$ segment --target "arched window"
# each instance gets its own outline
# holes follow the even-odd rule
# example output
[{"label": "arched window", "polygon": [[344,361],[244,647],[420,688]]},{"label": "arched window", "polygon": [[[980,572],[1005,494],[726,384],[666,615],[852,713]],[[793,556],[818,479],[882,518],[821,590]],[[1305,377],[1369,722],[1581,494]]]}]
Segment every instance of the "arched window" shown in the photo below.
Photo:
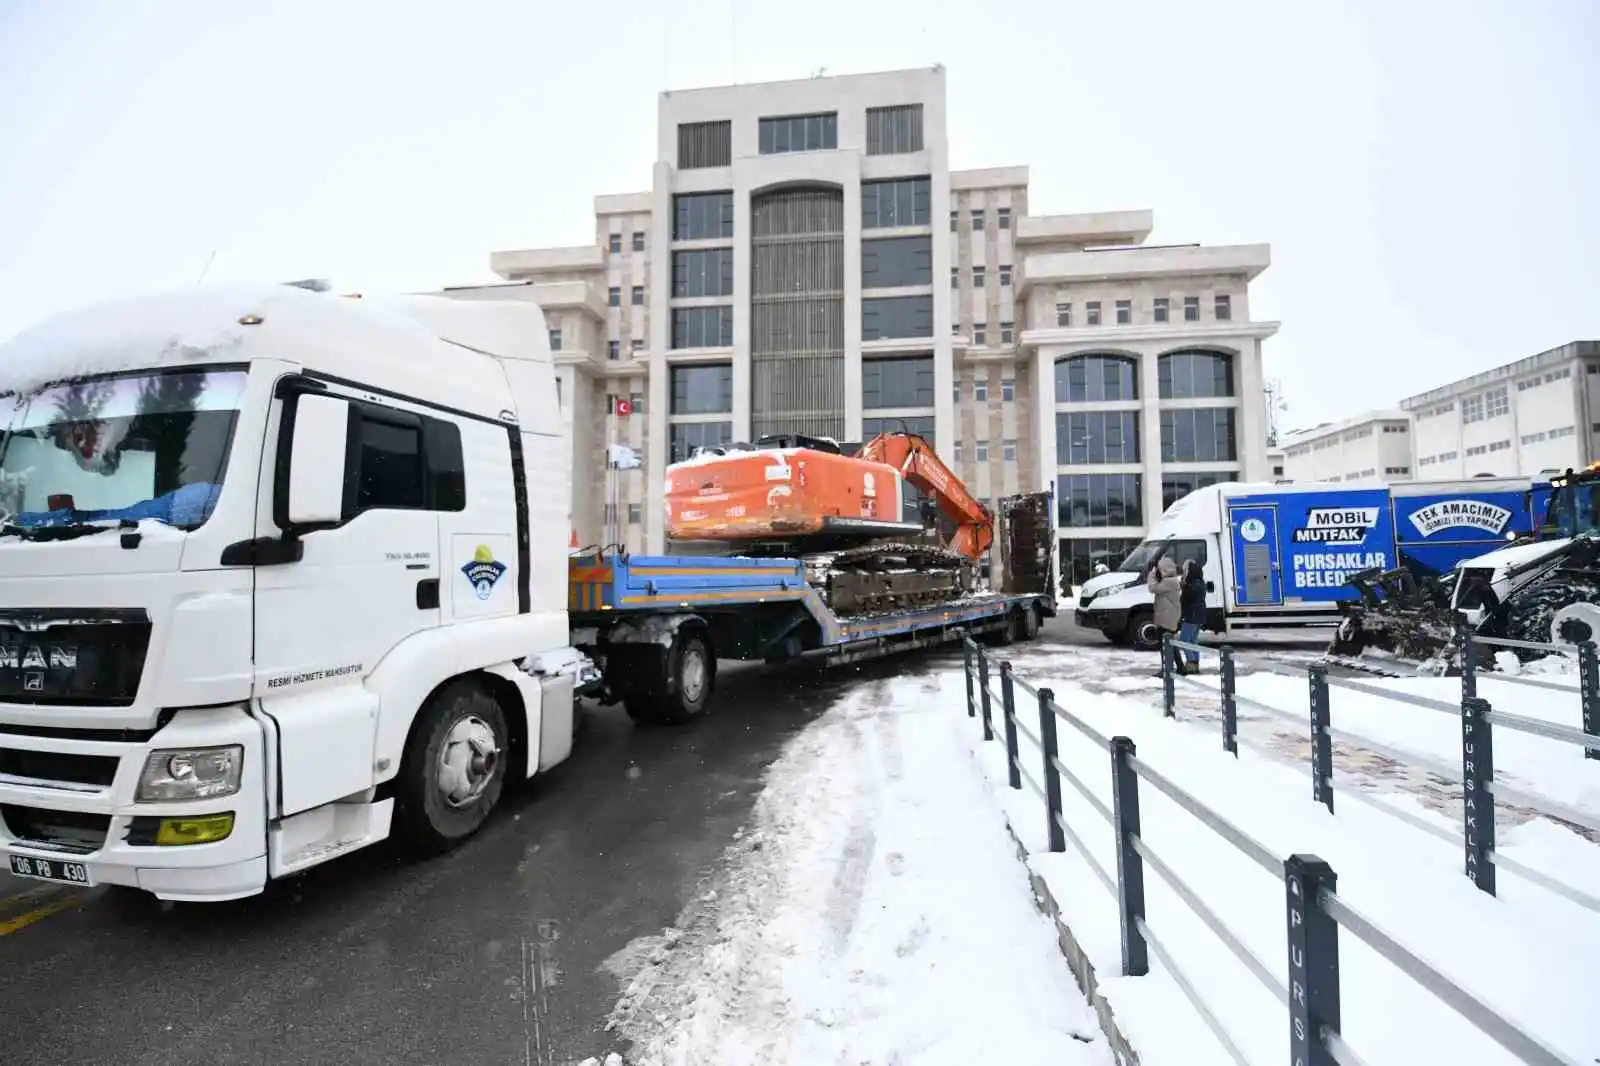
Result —
[{"label": "arched window", "polygon": [[1057,362],[1055,368],[1056,402],[1092,402],[1137,400],[1139,396],[1137,380],[1137,366],[1134,358],[1113,354],[1086,354],[1070,356]]},{"label": "arched window", "polygon": [[1233,359],[1228,353],[1201,349],[1185,349],[1162,354],[1158,360],[1158,394],[1161,399],[1218,398],[1235,396],[1235,384],[1233,372]]}]

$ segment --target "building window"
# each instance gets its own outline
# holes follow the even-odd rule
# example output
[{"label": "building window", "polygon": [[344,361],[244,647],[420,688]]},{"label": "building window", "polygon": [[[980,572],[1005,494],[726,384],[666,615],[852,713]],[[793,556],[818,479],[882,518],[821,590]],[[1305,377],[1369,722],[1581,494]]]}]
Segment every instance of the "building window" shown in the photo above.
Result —
[{"label": "building window", "polygon": [[950,213],[950,230],[952,233],[957,232],[958,226],[958,218],[959,212],[953,209]]},{"label": "building window", "polygon": [[670,372],[670,414],[675,415],[711,414],[732,412],[732,366],[727,363],[698,365],[674,366]]},{"label": "building window", "polygon": [[608,343],[608,358],[611,360],[620,360],[620,342],[617,340],[610,340]]},{"label": "building window", "polygon": [[1014,439],[1008,439],[1003,441],[1002,448],[1002,459],[1005,461],[1015,461],[1017,457],[1017,441]]},{"label": "building window", "polygon": [[950,277],[952,289],[958,289],[960,273],[959,267],[952,267]]},{"label": "building window", "polygon": [[864,229],[930,225],[931,180],[928,176],[864,182],[861,187],[863,219],[861,224]]},{"label": "building window", "polygon": [[862,367],[863,408],[868,410],[896,408],[921,408],[934,406],[934,362],[932,356],[918,356],[909,358],[881,359],[863,359]]},{"label": "building window", "polygon": [[989,457],[988,454],[988,441],[984,440],[975,442],[974,449],[974,460],[977,462],[987,462]]},{"label": "building window", "polygon": [[620,287],[613,286],[608,289],[608,305],[614,307],[621,307]]},{"label": "building window", "polygon": [[1002,400],[1005,402],[1013,402],[1015,398],[1015,383],[1013,378],[1003,378],[1001,383],[1002,389]]},{"label": "building window", "polygon": [[676,349],[710,347],[730,347],[733,343],[733,308],[729,304],[708,307],[676,308],[671,311],[671,348]]},{"label": "building window", "polygon": [[1126,325],[1131,323],[1131,301],[1127,300],[1119,300],[1115,302],[1116,323],[1120,325]]},{"label": "building window", "polygon": [[1157,323],[1165,323],[1169,322],[1170,301],[1169,298],[1161,297],[1153,300],[1153,320]]},{"label": "building window", "polygon": [[622,238],[620,233],[612,233],[609,237],[608,251],[613,254],[619,254],[622,250]]},{"label": "building window", "polygon": [[985,226],[985,214],[984,209],[971,209],[971,214],[972,228],[973,232],[980,232],[984,230]]},{"label": "building window", "polygon": [[1411,470],[1406,466],[1394,466],[1392,467],[1385,467],[1385,474],[1389,476],[1409,476]]},{"label": "building window", "polygon": [[1219,294],[1214,296],[1214,316],[1217,321],[1227,321],[1231,319],[1231,299],[1229,295]]},{"label": "building window", "polygon": [[1184,297],[1184,320],[1187,322],[1195,322],[1199,321],[1199,302],[1198,297]]},{"label": "building window", "polygon": [[867,155],[903,154],[924,151],[923,108],[921,103],[866,109]]},{"label": "building window", "polygon": [[1079,528],[1100,528],[1142,525],[1142,476],[1137,474],[1061,474],[1057,478],[1058,521],[1061,526]]},{"label": "building window", "polygon": [[925,285],[931,284],[931,236],[914,236],[862,241],[862,289],[872,289]]},{"label": "building window", "polygon": [[[672,282],[671,296],[681,298],[725,296],[733,294],[733,261],[734,251],[731,247],[687,251],[674,251],[671,256]],[[642,294],[642,290],[635,289],[636,293]]]},{"label": "building window", "polygon": [[549,335],[549,347],[552,352],[562,351],[562,332],[560,328],[552,328],[548,331]]},{"label": "building window", "polygon": [[765,118],[759,119],[758,150],[763,155],[810,151],[832,150],[837,148],[837,113],[829,113]]},{"label": "building window", "polygon": [[1056,318],[1058,327],[1070,327],[1072,323],[1072,303],[1056,303]]},{"label": "building window", "polygon": [[1232,462],[1237,460],[1235,436],[1235,410],[1231,408],[1200,408],[1162,411],[1160,415],[1161,437],[1161,458],[1163,462]]},{"label": "building window", "polygon": [[1163,399],[1212,398],[1230,397],[1234,395],[1233,366],[1231,357],[1225,353],[1200,350],[1184,350],[1161,355],[1158,360],[1158,396]]},{"label": "building window", "polygon": [[627,507],[628,524],[637,525],[641,523],[642,519],[642,509],[640,504],[629,503]]},{"label": "building window", "polygon": [[1101,325],[1101,305],[1099,301],[1089,301],[1086,305],[1086,325],[1092,327]]},{"label": "building window", "polygon": [[1011,209],[1007,207],[1002,207],[997,209],[997,218],[998,228],[1002,230],[1009,230],[1011,227]]},{"label": "building window", "polygon": [[1461,418],[1464,425],[1484,420],[1484,396],[1480,394],[1475,396],[1464,397],[1461,401]]},{"label": "building window", "polygon": [[632,234],[632,250],[636,252],[640,252],[644,251],[646,246],[645,239],[645,233],[642,231],[634,231]]},{"label": "building window", "polygon": [[870,298],[862,300],[862,341],[903,338],[923,338],[932,336],[932,295]]},{"label": "building window", "polygon": [[684,240],[724,239],[732,237],[734,232],[734,204],[731,192],[711,192],[675,195],[673,199],[674,214],[672,240]]},{"label": "building window", "polygon": [[975,323],[973,329],[973,346],[982,347],[986,346],[986,323]]},{"label": "building window", "polygon": [[642,414],[645,410],[645,394],[638,392],[630,393],[629,401],[634,414]]},{"label": "building window", "polygon": [[678,129],[678,169],[695,169],[711,167],[725,167],[731,165],[731,120],[679,124]]},{"label": "building window", "polygon": [[1008,264],[1000,265],[999,272],[999,284],[1003,287],[1009,287],[1013,285],[1012,274],[1012,266]]},{"label": "building window", "polygon": [[986,277],[986,268],[983,266],[976,266],[972,267],[973,287],[976,289],[981,289],[985,287]]},{"label": "building window", "polygon": [[636,355],[644,350],[644,340],[640,338],[633,338],[630,342],[630,353]]},{"label": "building window", "polygon": [[[1163,472],[1162,477],[1163,509],[1169,507],[1179,499],[1198,489],[1238,480],[1238,472],[1234,470],[1225,471],[1181,472]],[[1275,467],[1274,474],[1282,476],[1282,467]]]},{"label": "building window", "polygon": [[1075,586],[1084,584],[1094,575],[1096,567],[1103,565],[1110,569],[1117,569],[1125,558],[1141,544],[1140,539],[1094,537],[1096,538],[1068,538],[1060,541],[1060,558],[1061,572]]},{"label": "building window", "polygon": [[633,286],[631,290],[631,303],[635,306],[641,306],[645,303],[644,296],[644,286]]},{"label": "building window", "polygon": [[1140,463],[1139,428],[1139,413],[1132,411],[1082,411],[1056,413],[1056,440],[1057,464],[1063,466],[1133,463]]},{"label": "building window", "polygon": [[1001,345],[1009,345],[1014,343],[1014,324],[1011,322],[1002,321],[1000,325],[1001,331]]},{"label": "building window", "polygon": [[1139,399],[1135,360],[1125,356],[1091,354],[1071,357],[1056,362],[1055,371],[1055,401],[1072,403],[1133,401]]},{"label": "building window", "polygon": [[1497,451],[1508,450],[1511,446],[1510,440],[1501,440],[1489,444],[1488,451],[1492,453]]},{"label": "building window", "polygon": [[1503,416],[1509,413],[1510,408],[1508,391],[1506,387],[1502,386],[1487,391],[1484,395],[1486,411],[1486,418],[1494,418]]},{"label": "building window", "polygon": [[988,398],[988,386],[987,377],[979,378],[974,381],[974,400],[981,402],[987,402]]},{"label": "building window", "polygon": [[732,436],[732,422],[690,422],[670,424],[669,429],[669,462],[679,462],[692,458],[699,448],[730,443]]}]

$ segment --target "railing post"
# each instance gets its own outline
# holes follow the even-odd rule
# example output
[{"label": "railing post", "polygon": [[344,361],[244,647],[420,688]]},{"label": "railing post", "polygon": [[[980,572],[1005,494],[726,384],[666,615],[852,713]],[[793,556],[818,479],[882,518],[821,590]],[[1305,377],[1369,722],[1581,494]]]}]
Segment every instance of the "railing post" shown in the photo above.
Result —
[{"label": "railing post", "polygon": [[1022,786],[1021,782],[1018,753],[1018,737],[1015,717],[1014,688],[1012,674],[1012,664],[1008,661],[1002,661],[1000,666],[1003,726],[1007,759],[1007,773],[1008,783],[1011,788],[1020,790]]},{"label": "railing post", "polygon": [[983,730],[983,739],[986,743],[994,738],[992,723],[989,664],[987,655],[981,646],[977,646],[976,651],[978,662],[980,689],[980,706]]},{"label": "railing post", "polygon": [[1492,728],[1488,719],[1490,708],[1489,702],[1475,696],[1462,700],[1462,735],[1465,871],[1476,887],[1491,895],[1496,895],[1496,869],[1492,857],[1495,847],[1496,830],[1494,801],[1491,789],[1494,775],[1493,760]]},{"label": "railing post", "polygon": [[1048,847],[1051,852],[1064,852],[1066,847],[1064,831],[1061,824],[1062,814],[1061,783],[1056,764],[1058,760],[1058,746],[1057,723],[1053,705],[1054,700],[1053,691],[1049,688],[1041,688],[1038,693],[1038,705],[1048,823]]},{"label": "railing post", "polygon": [[1172,645],[1172,635],[1164,631],[1161,637],[1161,675],[1163,690],[1164,716],[1175,717],[1175,678],[1173,666],[1173,655],[1175,650]]},{"label": "railing post", "polygon": [[1233,648],[1224,644],[1220,650],[1220,671],[1221,701],[1223,733],[1223,748],[1237,757],[1238,752],[1236,738],[1237,728],[1236,672]]},{"label": "railing post", "polygon": [[[1600,739],[1600,655],[1593,640],[1579,643],[1580,691],[1582,703],[1582,726],[1584,733],[1593,738]],[[1600,759],[1600,752],[1586,747],[1585,756],[1590,759]]]},{"label": "railing post", "polygon": [[1326,665],[1318,663],[1309,665],[1311,750],[1314,800],[1324,805],[1331,814],[1334,810],[1332,743],[1330,729],[1331,710]]},{"label": "railing post", "polygon": [[975,646],[970,637],[963,635],[964,672],[966,687],[966,705],[969,718],[976,717],[976,709],[974,701],[974,685],[973,681],[974,667],[972,650]]},{"label": "railing post", "polygon": [[1322,904],[1321,892],[1336,893],[1337,876],[1327,863],[1313,855],[1295,854],[1283,861],[1287,904],[1291,1062],[1298,1066],[1334,1066],[1335,1062],[1321,1035],[1324,1029],[1337,1034],[1341,1027],[1338,925]]},{"label": "railing post", "polygon": [[1477,696],[1477,669],[1479,648],[1471,628],[1463,624],[1461,631],[1462,635],[1460,651],[1461,665],[1462,696],[1463,700]]},{"label": "railing post", "polygon": [[1142,976],[1148,973],[1148,947],[1137,925],[1145,916],[1144,885],[1142,859],[1133,846],[1133,840],[1141,835],[1138,793],[1138,779],[1130,761],[1136,754],[1135,741],[1125,736],[1118,736],[1111,739],[1114,829],[1117,852],[1117,891],[1120,920],[1122,976]]}]

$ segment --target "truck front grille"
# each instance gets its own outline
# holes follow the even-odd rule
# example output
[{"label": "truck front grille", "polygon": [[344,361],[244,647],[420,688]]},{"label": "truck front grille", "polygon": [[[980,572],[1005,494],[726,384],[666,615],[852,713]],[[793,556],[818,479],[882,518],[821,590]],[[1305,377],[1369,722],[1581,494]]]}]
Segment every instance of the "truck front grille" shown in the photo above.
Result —
[{"label": "truck front grille", "polygon": [[131,705],[136,698],[152,630],[148,615],[140,609],[55,608],[0,610],[0,703],[118,707]]},{"label": "truck front grille", "polygon": [[11,836],[26,844],[77,854],[87,854],[99,850],[105,843],[111,820],[110,815],[53,810],[5,804],[0,806],[0,819]]},{"label": "truck front grille", "polygon": [[0,748],[0,774],[49,782],[57,782],[101,788],[109,787],[113,782],[118,763],[117,757]]}]

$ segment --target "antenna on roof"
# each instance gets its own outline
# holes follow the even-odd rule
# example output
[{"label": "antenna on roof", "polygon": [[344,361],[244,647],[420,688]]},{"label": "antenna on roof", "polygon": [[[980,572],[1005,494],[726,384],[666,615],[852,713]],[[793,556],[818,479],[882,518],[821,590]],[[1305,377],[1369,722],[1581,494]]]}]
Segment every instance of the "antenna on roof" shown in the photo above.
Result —
[{"label": "antenna on roof", "polygon": [[824,76],[827,69],[825,66],[821,66],[814,71],[811,76],[814,79],[820,78]]},{"label": "antenna on roof", "polygon": [[197,286],[201,284],[209,272],[217,253],[217,249],[214,248],[210,253],[206,262],[202,270],[195,283]]}]

